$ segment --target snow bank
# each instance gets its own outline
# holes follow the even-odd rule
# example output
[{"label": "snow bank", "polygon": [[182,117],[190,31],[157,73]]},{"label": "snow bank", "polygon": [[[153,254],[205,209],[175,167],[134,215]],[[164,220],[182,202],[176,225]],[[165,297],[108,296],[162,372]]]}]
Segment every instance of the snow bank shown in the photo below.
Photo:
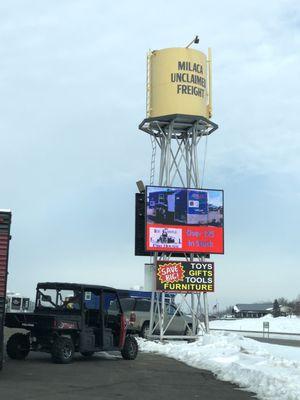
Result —
[{"label": "snow bank", "polygon": [[268,315],[261,318],[243,318],[235,320],[218,320],[210,321],[210,328],[215,329],[230,329],[235,330],[258,331],[263,331],[263,322],[269,322],[269,326],[270,332],[300,333],[300,318],[295,316],[289,317],[279,317],[274,319],[272,315]]},{"label": "snow bank", "polygon": [[[261,343],[244,337],[240,335],[231,333],[218,332],[200,337],[199,340],[193,343],[186,343],[171,342],[163,344],[142,339],[138,339],[140,350],[144,352],[152,352],[164,355],[183,362],[193,367],[210,370],[221,380],[232,382],[249,391],[256,393],[258,398],[266,400],[300,400],[300,351],[297,351],[295,359],[292,359],[290,350],[288,359],[278,355],[278,348],[282,348],[283,355],[286,350],[284,346],[280,346]],[[277,347],[277,355],[272,354],[273,345]]]}]

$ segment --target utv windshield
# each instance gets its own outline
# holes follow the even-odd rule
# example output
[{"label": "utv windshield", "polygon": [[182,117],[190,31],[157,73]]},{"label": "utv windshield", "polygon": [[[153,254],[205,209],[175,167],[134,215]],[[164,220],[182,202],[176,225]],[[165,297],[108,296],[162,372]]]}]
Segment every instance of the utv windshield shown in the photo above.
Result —
[{"label": "utv windshield", "polygon": [[37,309],[42,310],[60,311],[58,310],[70,311],[81,310],[81,292],[73,290],[65,289],[55,289],[39,288],[37,291],[37,296],[36,305]]}]

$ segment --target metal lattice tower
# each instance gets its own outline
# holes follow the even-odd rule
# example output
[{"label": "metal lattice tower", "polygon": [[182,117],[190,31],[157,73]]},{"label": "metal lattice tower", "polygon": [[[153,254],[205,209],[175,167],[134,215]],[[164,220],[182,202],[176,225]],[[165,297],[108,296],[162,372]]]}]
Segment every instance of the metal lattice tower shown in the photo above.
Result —
[{"label": "metal lattice tower", "polygon": [[[175,186],[201,188],[198,151],[198,145],[201,139],[216,130],[218,126],[204,117],[175,114],[162,117],[152,118],[147,118],[140,124],[139,128],[151,135],[152,149],[154,149],[154,142],[160,151],[160,157],[159,170],[157,176],[155,176],[155,162],[156,150],[152,152],[150,179],[150,183],[170,187]],[[207,294],[186,294],[181,295],[180,301],[177,301],[177,308],[176,312],[183,307],[187,308],[192,316],[192,325],[191,330],[187,325],[186,333],[190,338],[195,336],[199,327],[205,332],[209,332],[208,311]],[[172,320],[172,316],[168,322],[164,321],[165,309],[167,305],[165,298],[165,293],[160,293],[152,291],[150,327],[149,337],[155,338],[159,337],[153,332],[159,330],[159,336],[160,340],[171,338],[185,338],[185,336],[178,337],[165,334]],[[171,253],[160,253],[155,252],[153,259],[153,279],[155,275],[157,261],[162,260],[169,260],[173,257]],[[186,261],[198,261],[200,262],[205,260],[205,254],[185,254]],[[204,324],[200,321],[202,313],[204,316]],[[158,315],[158,322],[155,321],[154,315]],[[202,308],[202,300],[203,298],[203,311]]]}]

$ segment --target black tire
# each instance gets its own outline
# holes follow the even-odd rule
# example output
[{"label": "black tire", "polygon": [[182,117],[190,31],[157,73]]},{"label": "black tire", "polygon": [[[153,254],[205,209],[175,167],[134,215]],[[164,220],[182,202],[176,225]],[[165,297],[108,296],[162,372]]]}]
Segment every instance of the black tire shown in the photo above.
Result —
[{"label": "black tire", "polygon": [[25,359],[30,351],[30,345],[29,336],[25,334],[19,333],[14,333],[9,339],[7,343],[7,352],[8,356],[12,359],[21,360]]},{"label": "black tire", "polygon": [[150,325],[148,321],[145,321],[143,325],[140,332],[139,336],[146,339],[148,338],[149,331],[149,327]]},{"label": "black tire", "polygon": [[137,357],[138,349],[138,345],[136,339],[132,336],[126,336],[126,337],[123,349],[121,350],[121,354],[124,359],[127,360],[133,360]]},{"label": "black tire", "polygon": [[95,354],[94,353],[93,351],[84,351],[86,352],[81,352],[82,356],[87,357],[91,357]]},{"label": "black tire", "polygon": [[63,337],[60,337],[56,338],[53,344],[51,352],[53,362],[55,363],[62,364],[67,364],[72,362],[74,354],[74,345],[72,340],[68,338]]},{"label": "black tire", "polygon": [[[192,329],[192,325],[190,324],[188,324],[189,328],[187,326],[185,329],[184,335],[187,336],[193,336],[192,331],[191,333]],[[196,335],[197,333],[197,327],[196,329]]]}]

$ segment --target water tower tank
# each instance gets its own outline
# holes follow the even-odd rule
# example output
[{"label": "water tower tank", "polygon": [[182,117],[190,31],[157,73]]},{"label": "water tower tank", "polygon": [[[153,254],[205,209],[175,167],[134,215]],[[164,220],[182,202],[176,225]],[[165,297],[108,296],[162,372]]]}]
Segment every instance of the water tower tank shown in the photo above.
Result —
[{"label": "water tower tank", "polygon": [[159,50],[151,51],[148,55],[147,94],[147,118],[176,114],[200,116],[210,119],[211,113],[211,108],[209,96],[210,76],[210,63],[204,53],[194,49],[186,48],[170,48]]}]

